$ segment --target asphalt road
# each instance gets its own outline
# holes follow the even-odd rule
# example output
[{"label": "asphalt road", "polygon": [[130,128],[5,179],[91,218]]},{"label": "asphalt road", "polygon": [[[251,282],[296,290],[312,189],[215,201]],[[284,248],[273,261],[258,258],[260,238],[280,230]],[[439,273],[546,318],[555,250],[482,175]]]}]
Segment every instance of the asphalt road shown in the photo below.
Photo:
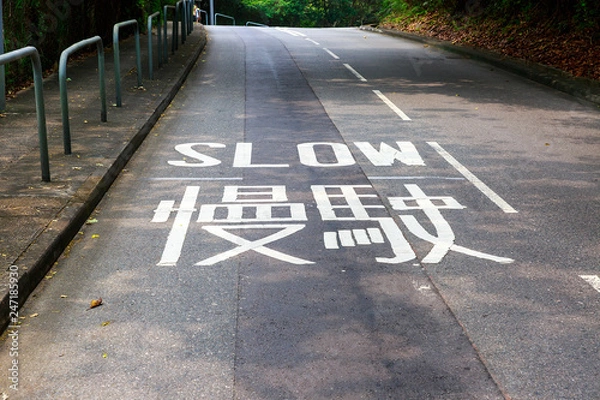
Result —
[{"label": "asphalt road", "polygon": [[[19,392],[3,390],[13,398],[52,399],[587,399],[600,398],[600,292],[600,111],[570,97],[482,64],[411,42],[352,29],[281,29],[210,27],[208,48],[184,87],[72,245],[20,313],[26,317],[19,335]],[[0,351],[0,365],[11,366],[9,340]],[[88,310],[91,299],[101,297],[104,305]]]}]

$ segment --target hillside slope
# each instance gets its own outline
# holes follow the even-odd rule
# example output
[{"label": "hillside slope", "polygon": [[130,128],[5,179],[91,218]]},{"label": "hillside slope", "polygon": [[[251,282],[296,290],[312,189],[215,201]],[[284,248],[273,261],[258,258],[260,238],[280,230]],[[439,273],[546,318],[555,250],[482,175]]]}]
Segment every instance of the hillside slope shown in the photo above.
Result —
[{"label": "hillside slope", "polygon": [[427,36],[484,49],[500,54],[534,62],[557,68],[578,77],[600,81],[600,32],[593,29],[565,32],[561,32],[557,29],[529,22],[521,22],[506,26],[494,20],[479,19],[475,21],[467,18],[459,19],[439,13],[430,13],[406,20],[387,18],[379,26],[385,29],[395,29]]}]

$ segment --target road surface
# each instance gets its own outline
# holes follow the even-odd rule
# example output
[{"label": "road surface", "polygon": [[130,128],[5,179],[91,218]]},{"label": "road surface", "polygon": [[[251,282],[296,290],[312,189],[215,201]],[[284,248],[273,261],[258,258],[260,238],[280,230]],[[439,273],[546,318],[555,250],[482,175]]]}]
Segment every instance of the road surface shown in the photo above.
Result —
[{"label": "road surface", "polygon": [[[208,48],[177,97],[48,278],[25,305],[18,340],[18,357],[11,356],[11,336],[0,349],[0,362],[8,378],[15,359],[18,363],[18,390],[3,389],[11,398],[94,399],[600,399],[600,268],[600,111],[568,96],[488,66],[420,44],[352,29],[318,29],[210,27]],[[102,297],[103,305],[89,310],[90,301]]]}]

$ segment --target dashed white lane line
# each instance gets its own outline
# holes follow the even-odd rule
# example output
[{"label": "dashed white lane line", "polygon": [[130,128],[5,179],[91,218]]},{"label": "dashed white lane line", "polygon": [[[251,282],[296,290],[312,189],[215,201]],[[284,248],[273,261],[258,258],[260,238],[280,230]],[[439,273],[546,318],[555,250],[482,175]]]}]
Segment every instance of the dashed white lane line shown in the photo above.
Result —
[{"label": "dashed white lane line", "polygon": [[326,52],[332,57],[337,60],[338,60],[341,58],[338,56],[334,53],[328,49],[327,48],[323,48],[324,51]]},{"label": "dashed white lane line", "polygon": [[361,81],[363,82],[367,82],[367,79],[365,78],[353,68],[353,67],[346,63],[342,64],[355,76]]},{"label": "dashed white lane line", "polygon": [[283,28],[279,27],[274,29],[284,32],[293,36],[300,37],[306,37],[306,35],[300,32],[286,28]]},{"label": "dashed white lane line", "polygon": [[309,38],[306,38],[304,39],[314,44],[315,45],[319,46],[321,44]]},{"label": "dashed white lane line", "polygon": [[600,277],[597,275],[580,275],[580,279],[581,278],[591,285],[596,291],[600,292]]},{"label": "dashed white lane line", "polygon": [[426,142],[434,149],[450,164],[479,190],[500,208],[504,213],[518,213],[518,212],[490,188],[478,178],[446,151],[436,142]]},{"label": "dashed white lane line", "polygon": [[403,120],[408,121],[412,120],[399,108],[390,100],[378,90],[373,90],[374,93]]}]

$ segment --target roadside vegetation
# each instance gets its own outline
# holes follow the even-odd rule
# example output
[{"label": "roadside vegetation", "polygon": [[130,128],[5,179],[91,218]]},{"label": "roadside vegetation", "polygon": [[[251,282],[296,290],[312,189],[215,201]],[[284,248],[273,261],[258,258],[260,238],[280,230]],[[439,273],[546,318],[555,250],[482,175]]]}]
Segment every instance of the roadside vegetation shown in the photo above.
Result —
[{"label": "roadside vegetation", "polygon": [[493,51],[497,53],[551,66],[570,73],[574,76],[600,80],[600,1],[594,0],[434,0],[426,1],[404,0],[385,0],[379,27],[405,31]]},{"label": "roadside vegetation", "polygon": [[[600,80],[600,0],[344,0],[214,0],[218,12],[234,16],[241,25],[248,21],[275,26],[324,27],[354,26],[371,24],[390,29],[398,29],[491,50],[503,54],[549,65],[569,72],[576,76]],[[61,52],[67,47],[80,40],[99,34],[108,46],[112,41],[112,27],[116,22],[137,18],[141,31],[145,29],[147,15],[162,9],[162,5],[175,4],[175,0],[3,0],[5,52],[30,45],[38,48],[42,58],[43,68],[48,71],[55,69]],[[30,61],[25,59],[6,65],[7,88],[10,93],[27,84],[31,78]],[[202,9],[209,10],[209,0],[197,1]]]},{"label": "roadside vegetation", "polygon": [[[35,46],[40,53],[44,71],[56,69],[60,54],[64,49],[81,40],[97,35],[101,36],[105,44],[112,44],[112,28],[115,23],[131,19],[138,19],[142,30],[145,26],[145,19],[150,13],[160,10],[165,4],[175,4],[177,0],[3,0],[4,41],[5,53],[27,46]],[[6,65],[6,85],[9,96],[15,91],[28,84],[32,78],[31,63],[27,57]]]}]

